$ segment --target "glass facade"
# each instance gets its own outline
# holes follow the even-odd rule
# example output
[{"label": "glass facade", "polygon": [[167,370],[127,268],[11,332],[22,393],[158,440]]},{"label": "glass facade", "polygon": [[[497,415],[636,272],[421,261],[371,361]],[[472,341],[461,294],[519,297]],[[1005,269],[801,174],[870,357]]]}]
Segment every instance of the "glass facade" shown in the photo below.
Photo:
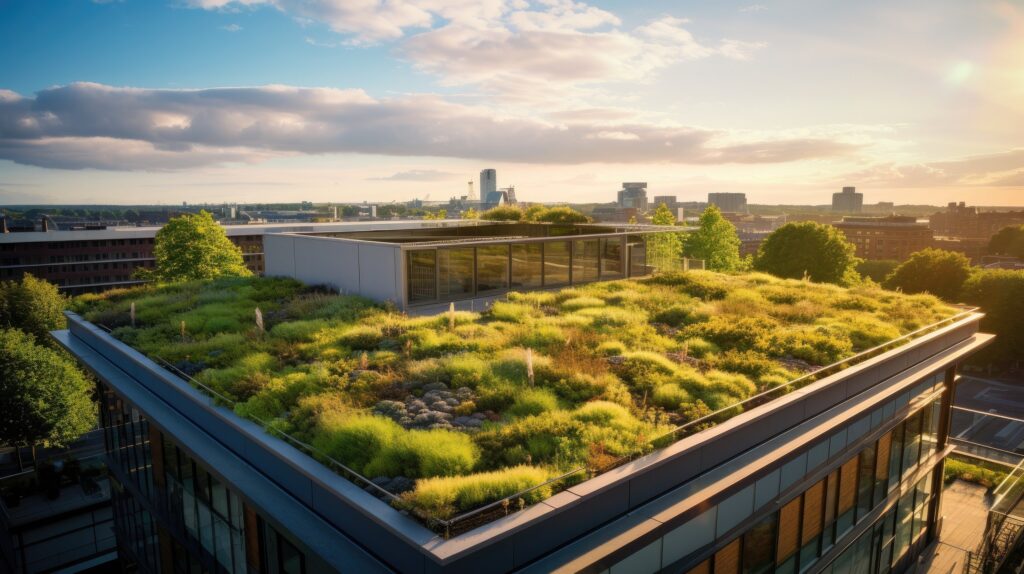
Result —
[{"label": "glass facade", "polygon": [[459,247],[441,247],[434,249],[411,249],[406,252],[407,286],[408,304],[417,304],[464,299],[499,294],[509,289],[534,289],[621,278],[647,275],[646,252],[642,236],[615,236],[605,238],[519,242]]},{"label": "glass facade", "polygon": [[[246,521],[246,509],[240,497],[166,435],[151,427],[139,411],[101,384],[99,390],[101,412],[108,463],[111,470],[112,498],[119,545],[127,561],[140,572],[186,574],[214,573],[223,574],[246,574],[252,572],[271,574],[303,574],[306,570],[306,559],[296,545],[268,526],[256,526],[258,520]],[[254,562],[247,552],[246,544],[260,540],[259,559]]]},{"label": "glass facade", "polygon": [[[726,573],[773,573],[797,574],[807,571],[837,544],[844,544],[856,525],[866,520],[898,485],[902,479],[920,468],[919,464],[937,451],[937,400],[913,414],[895,428],[869,444],[830,473],[781,506],[778,511],[763,518],[743,534],[687,572]],[[911,546],[920,542],[930,523],[928,508],[933,493],[930,474],[907,492],[878,524],[856,540],[842,555],[845,562],[835,561],[837,574],[884,574],[904,560]],[[890,448],[897,440],[902,448]]]}]

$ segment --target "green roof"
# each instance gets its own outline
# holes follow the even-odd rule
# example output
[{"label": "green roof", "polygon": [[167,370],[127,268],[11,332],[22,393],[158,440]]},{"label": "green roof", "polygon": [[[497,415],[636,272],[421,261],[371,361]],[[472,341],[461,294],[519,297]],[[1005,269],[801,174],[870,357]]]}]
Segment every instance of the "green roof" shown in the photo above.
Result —
[{"label": "green roof", "polygon": [[[637,280],[603,282],[559,290],[512,293],[484,313],[455,312],[414,318],[357,297],[335,295],[286,279],[248,278],[141,287],[78,297],[74,306],[87,320],[110,328],[115,337],[187,375],[241,415],[313,446],[315,457],[339,469],[338,462],[393,494],[392,502],[421,516],[444,519],[516,494],[515,505],[534,503],[560,488],[663,445],[673,429],[717,411],[741,412],[740,402],[764,391],[780,389],[798,377],[953,315],[958,311],[927,295],[905,295],[870,286],[847,288],[755,274],[733,275],[692,271]],[[266,329],[256,327],[257,307]]]}]

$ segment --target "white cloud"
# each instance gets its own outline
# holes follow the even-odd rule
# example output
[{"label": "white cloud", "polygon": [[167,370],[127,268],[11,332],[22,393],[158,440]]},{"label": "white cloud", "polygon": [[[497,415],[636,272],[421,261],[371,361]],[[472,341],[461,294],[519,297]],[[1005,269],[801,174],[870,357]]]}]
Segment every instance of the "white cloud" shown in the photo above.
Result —
[{"label": "white cloud", "polygon": [[739,9],[739,12],[744,13],[752,13],[765,11],[769,8],[762,4],[753,4],[751,5],[744,6]]},{"label": "white cloud", "polygon": [[915,188],[934,186],[976,186],[1009,187],[1024,186],[1024,147],[1001,152],[970,156],[953,160],[900,164],[889,163],[877,164],[866,169],[843,176],[842,181],[855,181],[882,187]]},{"label": "white cloud", "polygon": [[240,31],[244,28],[236,23],[232,23],[221,27],[221,29],[230,32],[236,32]]},{"label": "white cloud", "polygon": [[767,139],[700,128],[638,121],[610,121],[599,124],[545,122],[529,117],[496,117],[489,109],[452,103],[436,96],[411,95],[393,99],[375,99],[360,90],[275,86],[189,90],[118,88],[97,84],[82,83],[42,90],[32,99],[6,91],[0,91],[0,159],[53,168],[146,169],[164,170],[241,161],[257,161],[281,155],[343,153],[465,158],[543,164],[603,162],[612,163],[771,163],[848,154],[856,147],[837,139],[804,136]]},{"label": "white cloud", "polygon": [[427,182],[448,181],[458,176],[458,174],[435,170],[409,170],[394,173],[388,176],[375,177],[370,179],[381,181],[402,181]]}]

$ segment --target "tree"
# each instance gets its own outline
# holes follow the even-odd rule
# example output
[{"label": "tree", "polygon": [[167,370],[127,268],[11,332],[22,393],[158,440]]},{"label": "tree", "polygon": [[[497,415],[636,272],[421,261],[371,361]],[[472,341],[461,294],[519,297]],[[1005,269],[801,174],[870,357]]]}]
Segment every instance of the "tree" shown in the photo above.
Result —
[{"label": "tree", "polygon": [[892,290],[898,288],[906,293],[928,292],[948,301],[954,301],[960,296],[962,286],[971,274],[971,263],[963,254],[937,249],[927,248],[913,254],[889,274],[882,285]]},{"label": "tree", "polygon": [[513,206],[498,206],[485,211],[480,215],[480,219],[491,221],[521,221],[523,218],[523,211]]},{"label": "tree", "polygon": [[739,253],[740,241],[733,224],[724,218],[718,206],[710,205],[705,210],[700,217],[698,230],[685,237],[684,252],[687,257],[704,260],[706,268],[721,271],[733,271],[739,269],[741,265],[741,261]]},{"label": "tree", "polygon": [[900,262],[896,260],[865,260],[858,263],[855,270],[864,278],[869,279],[878,283],[882,283],[885,279],[895,268],[899,266]]},{"label": "tree", "polygon": [[59,353],[36,343],[33,337],[16,329],[1,329],[0,334],[0,442],[15,447],[32,446],[41,443],[47,446],[66,446],[94,427],[97,421],[95,408],[90,395],[91,387],[88,381],[72,362]]},{"label": "tree", "polygon": [[479,218],[479,214],[476,209],[470,208],[462,212],[461,218],[465,220],[477,219]]},{"label": "tree", "polygon": [[221,276],[247,276],[251,275],[244,262],[240,248],[228,239],[223,228],[215,221],[210,213],[204,210],[196,214],[185,214],[171,219],[156,234],[154,247],[155,267],[152,271],[145,270],[141,276],[165,282],[174,282],[213,278]]},{"label": "tree", "polygon": [[769,235],[761,245],[754,260],[754,269],[786,278],[800,278],[807,277],[814,281],[841,284],[847,284],[856,281],[855,265],[860,261],[854,256],[855,248],[846,238],[843,233],[834,227],[813,222],[788,223]]},{"label": "tree", "polygon": [[533,221],[561,224],[569,224],[588,223],[592,220],[585,215],[568,206],[560,206],[548,209],[536,216]]},{"label": "tree", "polygon": [[1001,229],[994,235],[990,239],[987,249],[988,254],[1012,256],[1020,258],[1024,258],[1024,225],[1017,225],[1015,226],[1008,226]]},{"label": "tree", "polygon": [[532,205],[523,212],[522,221],[536,221],[548,211],[548,207],[538,204],[536,205]]},{"label": "tree", "polygon": [[964,283],[961,297],[970,304],[979,306],[986,314],[981,323],[981,329],[997,336],[992,346],[979,353],[980,357],[995,361],[1021,361],[1024,356],[1024,332],[1021,328],[1021,319],[1024,315],[1024,270],[996,270],[979,270]]},{"label": "tree", "polygon": [[9,329],[19,329],[33,336],[42,343],[50,344],[49,331],[64,329],[66,322],[63,312],[67,305],[67,299],[58,290],[56,286],[44,280],[36,278],[29,274],[25,274],[20,282],[8,281],[0,282],[0,328]]},{"label": "tree", "polygon": [[[648,264],[660,271],[672,271],[678,268],[682,253],[683,240],[680,232],[667,232],[648,235],[646,241],[646,255]],[[651,221],[653,225],[664,226],[674,226],[677,220],[665,204],[660,204],[652,216]]]}]

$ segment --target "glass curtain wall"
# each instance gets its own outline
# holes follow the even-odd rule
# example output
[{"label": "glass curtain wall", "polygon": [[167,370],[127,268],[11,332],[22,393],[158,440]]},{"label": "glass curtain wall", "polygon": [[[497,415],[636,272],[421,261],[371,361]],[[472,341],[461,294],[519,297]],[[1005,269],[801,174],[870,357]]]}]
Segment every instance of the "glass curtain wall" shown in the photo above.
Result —
[{"label": "glass curtain wall", "polygon": [[579,240],[573,242],[572,280],[573,284],[585,282],[596,281],[599,277],[599,242],[596,238],[592,240]]},{"label": "glass curtain wall", "polygon": [[617,279],[624,277],[623,258],[622,256],[623,252],[624,239],[620,237],[614,238],[602,238],[600,241],[600,274],[601,278],[606,280]]},{"label": "glass curtain wall", "polygon": [[508,289],[509,283],[509,244],[502,245],[490,245],[477,247],[477,293],[483,295]]},{"label": "glass curtain wall", "polygon": [[[926,437],[937,435],[936,400],[872,443],[805,491],[759,522],[741,536],[689,571],[711,574],[748,572],[759,573],[800,574],[813,566],[837,543],[843,542],[855,525],[867,519],[907,475],[919,469],[921,462],[936,452],[935,441]],[[834,563],[834,574],[886,574],[909,555],[914,544],[922,544],[930,523],[929,504],[934,495],[930,473],[904,495],[886,516],[860,538]]]},{"label": "glass curtain wall", "polygon": [[544,274],[543,283],[545,287],[551,287],[564,285],[568,285],[570,281],[570,261],[571,243],[567,241],[544,242]]},{"label": "glass curtain wall", "polygon": [[416,250],[407,252],[407,277],[408,299],[410,303],[433,301],[437,299],[436,250]]}]

